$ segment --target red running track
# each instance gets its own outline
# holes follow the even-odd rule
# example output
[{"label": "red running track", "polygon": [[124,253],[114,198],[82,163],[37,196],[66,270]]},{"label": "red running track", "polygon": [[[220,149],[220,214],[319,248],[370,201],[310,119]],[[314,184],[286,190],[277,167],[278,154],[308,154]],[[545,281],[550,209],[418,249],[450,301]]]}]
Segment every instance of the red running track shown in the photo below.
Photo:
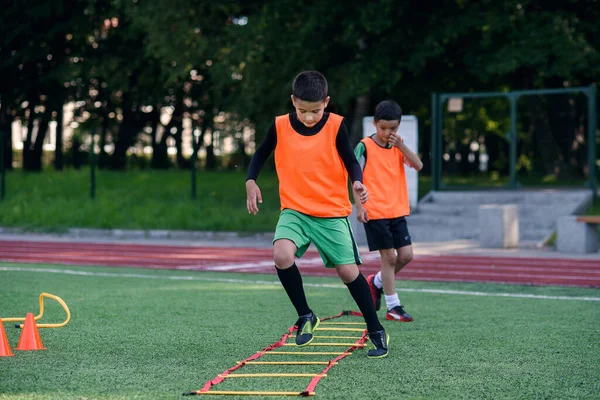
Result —
[{"label": "red running track", "polygon": [[[118,266],[146,268],[254,273],[273,273],[272,250],[263,248],[237,248],[98,243],[80,243],[0,240],[0,261],[22,263],[41,263],[88,266]],[[560,259],[542,258],[472,256],[454,255],[418,255],[397,277],[402,280],[506,283],[510,284],[574,286],[600,288],[600,260]],[[317,252],[309,251],[298,263],[303,274],[315,276],[335,276],[335,270],[325,268]],[[376,253],[368,253],[363,256],[364,264],[360,267],[365,275],[376,272],[379,268],[379,259]]]}]

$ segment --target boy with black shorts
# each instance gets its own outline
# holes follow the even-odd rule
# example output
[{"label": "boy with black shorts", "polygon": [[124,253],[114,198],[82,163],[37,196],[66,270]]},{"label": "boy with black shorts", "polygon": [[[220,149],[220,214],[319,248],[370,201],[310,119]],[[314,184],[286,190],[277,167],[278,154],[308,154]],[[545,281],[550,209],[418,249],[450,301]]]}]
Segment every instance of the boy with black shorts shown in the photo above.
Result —
[{"label": "boy with black shorts", "polygon": [[274,260],[278,276],[298,314],[296,342],[298,346],[308,345],[313,339],[313,333],[321,322],[307,304],[301,275],[295,263],[295,257],[301,257],[312,242],[318,250],[327,268],[335,268],[340,278],[346,285],[364,317],[371,342],[376,348],[368,351],[368,358],[381,358],[387,356],[389,338],[379,320],[372,300],[369,285],[357,266],[361,261],[348,218],[351,210],[347,187],[348,174],[351,178],[353,193],[360,203],[368,200],[368,193],[362,182],[362,172],[352,150],[343,117],[324,111],[329,101],[327,81],[323,75],[315,71],[304,71],[294,78],[291,99],[296,112],[276,117],[266,137],[252,157],[246,182],[248,211],[254,214],[258,212],[257,202],[262,203],[261,193],[256,181],[260,171],[268,157],[274,150],[281,205],[281,213],[276,227],[274,241]]},{"label": "boy with black shorts", "polygon": [[413,321],[412,316],[406,312],[401,304],[395,288],[395,275],[413,259],[412,244],[405,217],[411,214],[404,166],[405,164],[419,171],[423,165],[418,156],[405,145],[402,139],[397,133],[402,117],[402,111],[399,105],[392,101],[383,101],[377,105],[374,117],[375,134],[362,140],[355,148],[355,154],[363,167],[363,182],[369,189],[369,202],[363,205],[355,195],[355,205],[357,209],[357,218],[364,226],[370,251],[378,250],[381,256],[382,266],[378,273],[367,277],[376,310],[380,310],[382,293],[384,293],[387,307],[386,319],[405,322]]}]

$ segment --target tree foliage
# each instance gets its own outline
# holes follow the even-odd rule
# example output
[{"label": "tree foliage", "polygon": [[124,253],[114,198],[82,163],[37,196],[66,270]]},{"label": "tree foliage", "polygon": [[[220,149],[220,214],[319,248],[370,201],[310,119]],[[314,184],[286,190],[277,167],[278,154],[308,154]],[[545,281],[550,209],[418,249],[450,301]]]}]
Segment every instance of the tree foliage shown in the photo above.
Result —
[{"label": "tree foliage", "polygon": [[[76,102],[75,115],[85,122],[78,128],[84,135],[95,126],[99,135],[101,165],[119,169],[126,168],[128,149],[138,143],[153,147],[152,167],[168,168],[167,140],[172,137],[177,147],[176,164],[181,168],[190,164],[182,152],[184,121],[191,121],[197,147],[205,144],[208,159],[223,136],[233,136],[244,154],[248,143],[242,140],[241,129],[247,125],[256,129],[255,139],[259,142],[275,115],[290,111],[291,81],[299,71],[316,68],[328,77],[331,97],[330,110],[346,116],[354,142],[360,138],[361,121],[381,99],[395,99],[407,113],[419,116],[422,154],[428,161],[430,100],[432,92],[492,91],[587,85],[599,81],[600,8],[597,0],[575,0],[540,2],[529,0],[444,0],[436,2],[382,0],[375,2],[349,0],[344,2],[277,0],[230,0],[213,3],[205,0],[80,0],[76,2],[29,0],[5,5],[0,26],[0,94],[2,98],[0,129],[6,131],[16,118],[27,127],[23,153],[25,169],[41,169],[41,148],[50,120],[57,120],[64,104]],[[539,173],[551,173],[558,166],[549,159],[565,155],[584,123],[579,116],[586,113],[570,99],[531,99],[520,102],[522,153],[540,159]],[[461,140],[486,126],[505,124],[492,112],[482,119],[480,126],[451,123]],[[571,113],[576,123],[570,127],[552,120],[556,113]],[[55,165],[59,168],[61,153],[57,148]],[[160,120],[165,111],[171,116],[169,121]],[[563,143],[566,128],[571,138]]]}]

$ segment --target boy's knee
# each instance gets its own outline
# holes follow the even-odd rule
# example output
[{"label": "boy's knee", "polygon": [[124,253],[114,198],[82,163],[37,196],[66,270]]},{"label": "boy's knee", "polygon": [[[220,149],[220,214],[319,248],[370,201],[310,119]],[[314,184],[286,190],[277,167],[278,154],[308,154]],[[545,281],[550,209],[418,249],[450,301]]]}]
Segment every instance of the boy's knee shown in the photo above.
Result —
[{"label": "boy's knee", "polygon": [[292,266],[295,262],[295,254],[297,249],[295,245],[292,241],[285,239],[281,239],[283,240],[278,240],[274,243],[273,254],[274,263],[278,269],[287,269]]},{"label": "boy's knee", "polygon": [[397,259],[396,260],[396,268],[401,268],[403,267],[412,261],[413,257],[413,252],[411,251],[409,252],[404,252],[398,255]]},{"label": "boy's knee", "polygon": [[348,264],[344,265],[336,265],[336,270],[339,276],[343,283],[347,284],[355,281],[360,273],[359,269],[358,269],[357,265],[353,264]]},{"label": "boy's knee", "polygon": [[390,266],[394,266],[396,262],[396,257],[393,251],[393,250],[390,252],[386,251],[381,253],[381,258],[384,265]]},{"label": "boy's knee", "polygon": [[274,263],[278,269],[286,269],[292,266],[295,262],[295,258],[294,254],[289,252],[282,249],[274,249]]}]

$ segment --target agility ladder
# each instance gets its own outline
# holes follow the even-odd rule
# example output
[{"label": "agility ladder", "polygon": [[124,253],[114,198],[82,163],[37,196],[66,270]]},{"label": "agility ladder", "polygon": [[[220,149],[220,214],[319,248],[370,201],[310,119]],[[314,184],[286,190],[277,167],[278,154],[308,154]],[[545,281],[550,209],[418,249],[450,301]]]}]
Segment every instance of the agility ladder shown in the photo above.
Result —
[{"label": "agility ladder", "polygon": [[[242,361],[237,362],[235,366],[228,369],[211,380],[207,381],[201,389],[184,393],[183,395],[238,395],[261,396],[314,396],[316,386],[321,379],[327,376],[327,372],[342,359],[350,355],[358,348],[364,348],[367,337],[367,330],[364,329],[365,324],[361,322],[323,322],[344,316],[362,316],[361,312],[349,311],[342,311],[340,314],[320,319],[320,324],[315,331],[361,332],[361,336],[350,336],[346,333],[340,336],[320,335],[315,335],[314,339],[357,339],[354,343],[319,342],[315,340],[306,346],[337,347],[347,347],[343,352],[276,351],[281,347],[296,347],[296,343],[286,343],[287,339],[294,337],[293,332],[298,329],[294,326],[289,328],[287,333],[283,335],[279,341],[274,343]],[[306,388],[302,392],[288,391],[228,391],[210,390],[215,386],[227,379],[257,378],[258,377],[308,377],[312,378]],[[318,373],[231,373],[247,365],[325,365],[324,369]],[[293,355],[297,356],[330,355],[337,356],[327,361],[254,361],[266,355]],[[355,328],[343,327],[343,325],[361,325],[363,328]]]}]

